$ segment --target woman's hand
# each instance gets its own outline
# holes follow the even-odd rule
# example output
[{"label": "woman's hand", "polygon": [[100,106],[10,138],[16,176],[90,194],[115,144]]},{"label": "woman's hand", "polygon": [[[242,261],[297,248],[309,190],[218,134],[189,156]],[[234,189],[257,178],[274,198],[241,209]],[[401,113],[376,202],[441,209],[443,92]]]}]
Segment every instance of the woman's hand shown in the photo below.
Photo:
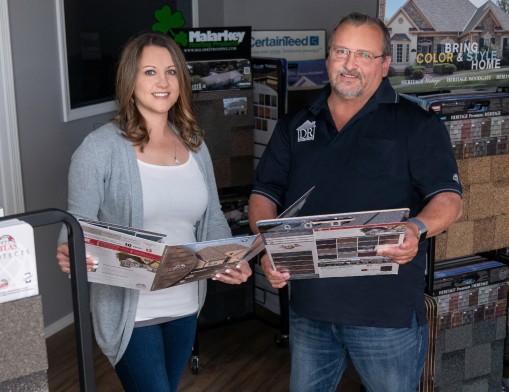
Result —
[{"label": "woman's hand", "polygon": [[248,278],[252,275],[252,271],[248,262],[242,259],[236,266],[235,268],[227,269],[223,273],[218,273],[214,276],[213,280],[217,280],[229,284],[240,284],[246,282]]},{"label": "woman's hand", "polygon": [[[70,265],[69,250],[68,243],[61,243],[57,248],[56,255],[57,261],[62,271],[63,272],[69,274],[70,272]],[[91,271],[97,268],[98,261],[92,258],[91,256],[87,255],[86,257],[87,271]]]}]

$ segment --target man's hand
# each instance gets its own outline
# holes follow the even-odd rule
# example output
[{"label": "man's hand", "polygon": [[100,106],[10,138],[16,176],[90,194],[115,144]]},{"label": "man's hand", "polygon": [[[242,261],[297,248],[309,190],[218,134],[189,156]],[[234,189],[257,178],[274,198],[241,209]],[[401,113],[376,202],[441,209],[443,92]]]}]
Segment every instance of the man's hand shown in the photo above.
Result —
[{"label": "man's hand", "polygon": [[[453,192],[444,192],[438,194],[431,199],[417,217],[425,224],[428,230],[427,234],[428,238],[435,236],[443,231],[453,223],[458,220],[462,212],[462,201],[461,196]],[[383,255],[391,258],[395,262],[399,264],[404,264],[410,262],[418,252],[419,230],[416,224],[412,222],[408,222],[406,228],[405,237],[403,243],[397,247],[388,247],[377,251],[377,255]]]},{"label": "man's hand", "polygon": [[400,245],[396,247],[388,247],[377,250],[377,255],[386,256],[390,258],[398,264],[405,264],[409,262],[414,258],[417,253],[418,249],[418,238],[413,230],[407,224],[404,241]]},{"label": "man's hand", "polygon": [[266,254],[261,257],[261,266],[264,273],[266,277],[270,283],[274,288],[281,288],[285,286],[290,278],[290,274],[287,272],[282,273],[274,270],[270,261],[269,256]]}]

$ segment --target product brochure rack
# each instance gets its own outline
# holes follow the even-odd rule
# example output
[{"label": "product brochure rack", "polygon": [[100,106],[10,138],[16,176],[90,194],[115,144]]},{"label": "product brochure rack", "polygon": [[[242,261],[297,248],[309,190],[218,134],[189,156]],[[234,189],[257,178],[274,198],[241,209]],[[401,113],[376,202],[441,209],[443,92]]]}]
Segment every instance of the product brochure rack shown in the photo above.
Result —
[{"label": "product brochure rack", "polygon": [[59,223],[63,223],[67,226],[71,274],[71,282],[75,331],[75,335],[77,347],[80,387],[80,391],[87,392],[95,392],[96,390],[92,341],[92,333],[91,318],[89,308],[89,293],[85,258],[85,248],[83,232],[79,223],[73,216],[65,211],[57,209],[45,209],[23,213],[7,216],[0,218],[0,222],[5,220],[16,219],[22,220],[34,227],[44,226]]}]

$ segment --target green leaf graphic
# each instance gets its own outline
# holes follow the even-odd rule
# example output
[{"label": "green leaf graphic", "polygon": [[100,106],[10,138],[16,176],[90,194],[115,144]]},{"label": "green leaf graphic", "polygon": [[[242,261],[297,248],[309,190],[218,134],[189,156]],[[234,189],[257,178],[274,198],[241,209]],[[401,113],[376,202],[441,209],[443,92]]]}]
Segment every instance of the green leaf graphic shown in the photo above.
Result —
[{"label": "green leaf graphic", "polygon": [[182,32],[181,32],[174,36],[174,41],[184,47],[188,45],[188,37],[186,33]]},{"label": "green leaf graphic", "polygon": [[161,32],[165,34],[170,32],[172,36],[176,36],[171,29],[177,28],[181,28],[185,25],[185,21],[180,11],[177,11],[172,14],[171,7],[167,5],[154,12],[155,19],[159,22],[152,24],[152,30]]}]

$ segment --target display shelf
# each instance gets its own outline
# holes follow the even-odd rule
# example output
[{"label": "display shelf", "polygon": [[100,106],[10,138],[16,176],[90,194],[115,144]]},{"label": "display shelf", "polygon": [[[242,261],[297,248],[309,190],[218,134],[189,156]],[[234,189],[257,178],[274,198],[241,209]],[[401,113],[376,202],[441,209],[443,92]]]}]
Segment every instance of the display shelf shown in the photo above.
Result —
[{"label": "display shelf", "polygon": [[12,219],[18,219],[24,221],[34,227],[39,227],[59,223],[63,223],[67,226],[71,275],[71,283],[76,340],[77,348],[79,372],[80,391],[94,392],[96,390],[94,370],[91,318],[89,308],[89,293],[85,258],[85,247],[83,233],[80,225],[76,219],[70,214],[65,211],[57,209],[44,209],[35,211],[1,217],[0,222]]}]

